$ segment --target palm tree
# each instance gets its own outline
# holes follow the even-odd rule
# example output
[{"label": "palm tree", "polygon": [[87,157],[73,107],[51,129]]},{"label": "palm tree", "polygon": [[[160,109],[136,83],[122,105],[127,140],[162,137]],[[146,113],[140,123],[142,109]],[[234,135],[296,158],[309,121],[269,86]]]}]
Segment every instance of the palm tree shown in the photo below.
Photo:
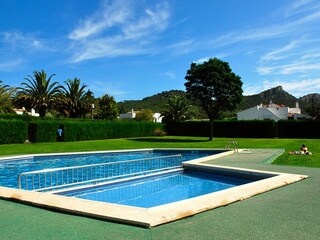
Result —
[{"label": "palm tree", "polygon": [[188,111],[191,105],[189,101],[184,97],[178,96],[174,96],[170,98],[168,102],[165,106],[165,110],[163,111],[161,115],[164,116],[166,122],[167,121],[179,121],[183,120],[187,117]]},{"label": "palm tree", "polygon": [[63,104],[64,114],[72,118],[74,118],[82,116],[89,110],[90,101],[92,100],[93,96],[92,92],[89,90],[85,91],[85,87],[86,89],[87,85],[83,84],[80,86],[81,82],[79,78],[75,78],[73,79],[69,79],[65,81],[66,87],[62,86]]},{"label": "palm tree", "polygon": [[37,71],[33,71],[33,77],[29,75],[24,79],[28,82],[24,82],[20,85],[23,87],[18,87],[17,97],[17,101],[19,105],[24,104],[33,108],[39,112],[40,117],[44,117],[47,109],[50,109],[56,102],[58,98],[58,95],[60,92],[61,87],[58,82],[50,83],[51,79],[55,74],[52,74],[47,80],[47,74],[42,70],[41,72]]},{"label": "palm tree", "polygon": [[14,89],[9,87],[8,85],[4,85],[3,81],[0,80],[0,113],[14,113],[13,109],[12,108],[12,98],[14,91]]}]

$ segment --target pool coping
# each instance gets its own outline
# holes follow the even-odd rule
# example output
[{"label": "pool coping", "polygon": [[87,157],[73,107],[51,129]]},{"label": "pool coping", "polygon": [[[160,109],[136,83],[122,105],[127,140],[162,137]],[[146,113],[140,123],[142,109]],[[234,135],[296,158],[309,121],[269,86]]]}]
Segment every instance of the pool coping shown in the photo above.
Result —
[{"label": "pool coping", "polygon": [[[134,207],[117,204],[105,203],[82,199],[51,194],[49,193],[34,192],[4,187],[0,187],[0,198],[17,201],[48,209],[112,221],[140,226],[149,228],[170,222],[202,212],[243,200],[248,198],[307,178],[308,176],[302,175],[282,173],[230,167],[205,164],[204,162],[213,159],[233,154],[233,150],[223,153],[182,163],[184,167],[205,171],[223,173],[230,173],[233,175],[251,177],[249,178],[270,177],[265,179],[224,190],[177,202],[167,204],[150,208],[144,208]],[[218,150],[216,149],[199,149],[168,148],[160,150]],[[98,153],[109,152],[121,152],[118,150],[113,151],[98,151]],[[155,149],[135,149],[135,151],[150,150],[159,150]],[[28,155],[28,157],[40,155],[35,155]],[[44,154],[48,156],[53,154]],[[84,155],[84,152],[79,153]]]}]

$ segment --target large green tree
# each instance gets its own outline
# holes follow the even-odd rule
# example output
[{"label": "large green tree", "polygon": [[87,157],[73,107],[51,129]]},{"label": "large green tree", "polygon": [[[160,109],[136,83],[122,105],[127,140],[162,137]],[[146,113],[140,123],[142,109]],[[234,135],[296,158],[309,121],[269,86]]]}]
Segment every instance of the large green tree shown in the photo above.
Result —
[{"label": "large green tree", "polygon": [[21,106],[25,106],[33,108],[39,112],[39,117],[44,117],[47,110],[54,106],[57,102],[61,87],[58,82],[51,83],[51,79],[56,74],[52,74],[48,79],[44,70],[40,71],[34,71],[33,76],[29,75],[25,78],[26,82],[21,83],[21,87],[16,88],[18,91],[16,97],[16,101],[17,105]]},{"label": "large green tree", "polygon": [[62,86],[62,106],[60,107],[60,111],[62,110],[64,115],[71,118],[84,117],[84,115],[90,111],[90,105],[93,100],[93,94],[90,90],[86,90],[87,85],[83,84],[81,86],[81,81],[78,77],[73,79],[69,79],[63,82],[67,85],[66,86]]},{"label": "large green tree", "polygon": [[320,99],[315,96],[317,95],[313,95],[311,98],[310,102],[310,106],[306,109],[306,111],[309,115],[313,117],[317,120],[319,121],[320,119]]},{"label": "large green tree", "polygon": [[110,96],[106,94],[99,98],[98,99],[98,103],[96,116],[95,117],[99,119],[113,120],[118,118],[118,111],[117,104],[113,96]]},{"label": "large green tree", "polygon": [[189,70],[188,70],[185,78],[187,82],[185,84],[186,90],[189,96],[199,100],[210,121],[210,140],[213,140],[213,120],[219,118],[222,112],[235,109],[242,100],[242,82],[240,77],[233,72],[228,63],[216,58],[212,58],[200,64],[192,63]]},{"label": "large green tree", "polygon": [[167,104],[165,105],[164,110],[161,114],[164,118],[163,120],[164,122],[173,121],[177,121],[186,120],[184,119],[188,118],[188,111],[191,106],[191,105],[188,99],[184,97],[175,95],[177,96],[174,96],[169,99]]},{"label": "large green tree", "polygon": [[14,91],[14,89],[9,87],[9,86],[4,84],[3,81],[0,80],[0,113],[14,113],[13,109],[12,108],[12,98]]},{"label": "large green tree", "polygon": [[143,109],[137,113],[135,119],[137,121],[154,121],[153,114],[152,110],[148,109]]}]

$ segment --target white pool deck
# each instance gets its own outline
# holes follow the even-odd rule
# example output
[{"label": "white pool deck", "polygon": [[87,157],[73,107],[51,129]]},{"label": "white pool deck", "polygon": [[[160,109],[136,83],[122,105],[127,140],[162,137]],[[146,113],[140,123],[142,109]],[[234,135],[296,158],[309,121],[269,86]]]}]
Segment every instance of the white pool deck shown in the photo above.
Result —
[{"label": "white pool deck", "polygon": [[[170,222],[216,208],[227,205],[234,202],[243,200],[251,197],[307,178],[308,176],[302,175],[263,171],[250,169],[237,168],[220,166],[209,164],[205,164],[206,161],[212,160],[233,154],[233,151],[226,152],[182,163],[184,168],[190,168],[203,171],[233,176],[248,177],[253,179],[267,177],[267,178],[250,183],[217,192],[204,195],[181,201],[149,208],[142,208],[110,203],[106,203],[46,193],[16,189],[4,187],[0,187],[0,198],[21,202],[32,205],[52,210],[66,212],[79,215],[145,227],[153,227]],[[18,158],[34,157],[40,155],[25,155]],[[218,150],[216,149],[190,149],[193,150]],[[139,149],[135,151],[150,150],[154,149]],[[4,159],[17,159],[17,157],[12,157]],[[118,151],[102,151],[104,152],[120,152]],[[244,149],[239,149],[240,153]],[[179,149],[182,150],[191,150],[189,149]],[[67,155],[67,153],[60,155]]]}]

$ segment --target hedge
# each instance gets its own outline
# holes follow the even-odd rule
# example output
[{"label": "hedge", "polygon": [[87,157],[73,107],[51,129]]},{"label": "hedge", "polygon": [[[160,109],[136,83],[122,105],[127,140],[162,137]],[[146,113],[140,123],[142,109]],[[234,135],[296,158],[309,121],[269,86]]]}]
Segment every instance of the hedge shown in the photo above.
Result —
[{"label": "hedge", "polygon": [[320,138],[320,121],[280,121],[277,123],[278,127],[278,134],[279,138]]},{"label": "hedge", "polygon": [[[124,138],[133,137],[151,136],[156,128],[162,128],[163,125],[159,123],[148,122],[120,121],[106,121],[86,120],[82,121],[64,120],[51,120],[41,121],[34,121],[28,124],[28,137],[31,142],[43,142],[66,141],[78,141],[102,139]],[[61,138],[57,136],[57,129],[59,128],[63,129],[63,135]]]},{"label": "hedge", "polygon": [[27,122],[20,120],[14,120],[0,119],[0,134],[1,132],[0,139],[0,144],[1,144],[23,143],[27,138],[28,132],[28,126]]},{"label": "hedge", "polygon": [[59,126],[59,121],[53,120],[49,120],[45,121],[37,121],[29,123],[28,128],[28,135],[29,141],[34,142],[53,142],[57,141],[57,134],[56,132]]},{"label": "hedge", "polygon": [[[214,121],[214,129],[213,133],[214,137],[225,137],[248,138],[273,138],[277,137],[282,138],[320,138],[320,121],[296,121],[292,120],[275,122],[268,120],[262,121],[255,120],[253,121]],[[183,136],[196,136],[209,137],[210,129],[210,125],[209,121],[187,121],[185,122],[175,122],[167,123],[167,131],[168,135]]]},{"label": "hedge", "polygon": [[107,121],[95,122],[91,121],[83,122],[73,122],[70,121],[61,123],[63,127],[64,133],[64,141],[78,141],[100,139],[108,139],[121,138],[136,137],[151,136],[156,128],[162,128],[162,124],[149,122],[135,122]]}]

